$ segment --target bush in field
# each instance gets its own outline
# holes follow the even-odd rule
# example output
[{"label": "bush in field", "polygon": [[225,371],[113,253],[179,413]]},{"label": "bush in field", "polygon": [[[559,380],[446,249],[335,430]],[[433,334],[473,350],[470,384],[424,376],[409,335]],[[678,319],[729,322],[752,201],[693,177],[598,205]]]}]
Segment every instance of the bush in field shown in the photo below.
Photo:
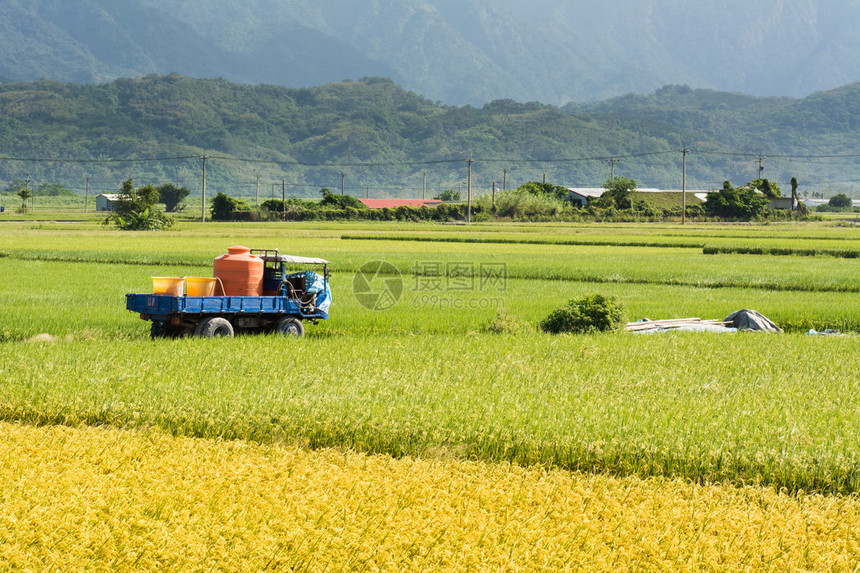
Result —
[{"label": "bush in field", "polygon": [[160,198],[161,203],[165,205],[165,210],[172,213],[180,211],[185,207],[183,202],[190,192],[186,187],[177,185],[170,183],[166,183],[157,188]]},{"label": "bush in field", "polygon": [[719,191],[708,193],[705,203],[705,210],[708,215],[725,219],[742,220],[747,221],[761,216],[764,208],[768,205],[768,200],[751,188],[734,188],[729,181],[725,181],[722,187]]},{"label": "bush in field", "polygon": [[[509,217],[516,220],[552,219],[560,217],[564,212],[570,210],[569,204],[553,195],[543,194],[534,194],[527,191],[518,189],[518,190],[504,192],[496,195],[496,215],[502,217]],[[484,195],[475,203],[485,211],[491,211],[491,197]]]},{"label": "bush in field", "polygon": [[618,302],[615,297],[598,294],[592,294],[579,299],[572,299],[564,306],[554,311],[538,324],[541,329],[550,333],[562,333],[566,332],[579,333],[588,333],[615,330],[621,327],[624,322],[624,312],[622,303]]},{"label": "bush in field", "polygon": [[632,207],[630,196],[631,192],[635,190],[637,185],[635,180],[622,177],[616,177],[606,181],[602,186],[606,191],[602,194],[598,200],[600,206],[609,207],[613,206],[618,209],[628,209]]},{"label": "bush in field", "polygon": [[767,179],[756,179],[747,183],[747,186],[760,192],[766,197],[771,198],[781,197],[781,190],[776,183],[772,182]]},{"label": "bush in field", "polygon": [[212,219],[218,221],[227,221],[235,219],[235,213],[246,212],[251,212],[251,207],[243,201],[234,198],[227,195],[220,191],[212,200],[210,209]]},{"label": "bush in field", "polygon": [[132,179],[127,179],[122,185],[118,200],[115,204],[114,211],[105,219],[104,224],[114,223],[117,227],[123,230],[155,230],[169,228],[173,223],[173,219],[167,216],[156,207],[160,199],[158,190],[153,185],[146,185],[139,188],[134,188]]},{"label": "bush in field", "polygon": [[570,192],[567,188],[549,183],[532,182],[528,182],[517,188],[516,191],[526,193],[537,196],[547,197],[551,197],[562,200],[566,200]]},{"label": "bush in field", "polygon": [[830,207],[839,208],[848,208],[852,206],[852,199],[845,194],[838,194],[833,196],[829,199],[828,204]]},{"label": "bush in field", "polygon": [[460,192],[452,189],[448,189],[435,196],[434,199],[449,202],[458,202],[461,200],[461,196]]},{"label": "bush in field", "polygon": [[323,189],[322,191],[323,199],[317,204],[321,207],[326,207],[346,209],[348,208],[357,209],[366,209],[367,207],[359,200],[349,195],[336,195],[327,189]]}]

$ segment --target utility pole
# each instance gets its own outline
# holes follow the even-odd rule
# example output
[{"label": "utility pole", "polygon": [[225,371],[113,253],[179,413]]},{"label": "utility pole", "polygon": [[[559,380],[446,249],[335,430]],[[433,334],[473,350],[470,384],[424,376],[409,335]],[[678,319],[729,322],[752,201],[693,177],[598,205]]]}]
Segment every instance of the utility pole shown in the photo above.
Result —
[{"label": "utility pole", "polygon": [[495,214],[496,208],[495,196],[496,192],[496,181],[493,181],[492,186],[492,210]]},{"label": "utility pole", "polygon": [[340,173],[341,177],[341,195],[344,195],[344,184],[345,174],[343,171]]},{"label": "utility pole", "polygon": [[798,184],[796,177],[792,177],[790,182],[792,189],[791,193],[792,201],[792,210],[797,210],[799,201],[797,192]]},{"label": "utility pole", "polygon": [[85,214],[88,213],[88,196],[89,184],[90,178],[88,177],[86,178],[85,199]]},{"label": "utility pole", "polygon": [[614,158],[610,158],[610,165],[611,169],[610,176],[610,182],[614,182],[614,168],[617,162],[618,161]]},{"label": "utility pole", "polygon": [[423,178],[422,196],[422,200],[426,200],[426,169],[422,170]]},{"label": "utility pole", "polygon": [[471,155],[468,161],[467,189],[467,223],[471,223],[471,172],[472,160]]},{"label": "utility pole", "polygon": [[[32,196],[32,187],[30,175],[28,173],[26,181],[27,185],[27,189],[30,193],[31,204],[30,208],[31,210],[33,209]],[[26,198],[24,201],[24,206],[26,210]]]},{"label": "utility pole", "polygon": [[285,221],[286,219],[286,213],[285,192],[285,181],[286,180],[282,179],[282,220]]},{"label": "utility pole", "polygon": [[255,206],[258,210],[259,208],[259,182],[260,176],[256,174],[256,183],[255,202]]},{"label": "utility pole", "polygon": [[272,183],[271,186],[271,199],[274,199],[274,195],[275,183]]},{"label": "utility pole", "polygon": [[686,156],[688,151],[685,147],[682,151],[682,226],[686,221]]},{"label": "utility pole", "polygon": [[206,156],[204,151],[204,155],[202,157],[202,195],[201,218],[201,222],[205,222],[206,218],[205,214],[206,196]]},{"label": "utility pole", "polygon": [[505,192],[506,190],[506,180],[507,168],[506,166],[503,170],[503,185],[502,192]]},{"label": "utility pole", "polygon": [[757,159],[758,167],[758,174],[757,178],[762,180],[763,169],[764,171],[763,162],[764,156],[762,155],[758,155]]}]

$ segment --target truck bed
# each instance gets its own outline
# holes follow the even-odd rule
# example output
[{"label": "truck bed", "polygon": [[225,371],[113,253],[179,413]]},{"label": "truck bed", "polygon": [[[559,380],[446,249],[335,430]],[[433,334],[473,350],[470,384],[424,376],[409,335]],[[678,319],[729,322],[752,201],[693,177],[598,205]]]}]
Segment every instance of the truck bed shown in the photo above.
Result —
[{"label": "truck bed", "polygon": [[207,296],[203,297],[177,296],[143,293],[127,293],[127,310],[141,314],[141,318],[149,320],[166,320],[173,316],[192,315],[210,315],[214,316],[235,315],[259,315],[264,314],[294,316],[306,319],[328,319],[328,314],[317,309],[312,312],[307,312],[292,299],[282,296]]}]

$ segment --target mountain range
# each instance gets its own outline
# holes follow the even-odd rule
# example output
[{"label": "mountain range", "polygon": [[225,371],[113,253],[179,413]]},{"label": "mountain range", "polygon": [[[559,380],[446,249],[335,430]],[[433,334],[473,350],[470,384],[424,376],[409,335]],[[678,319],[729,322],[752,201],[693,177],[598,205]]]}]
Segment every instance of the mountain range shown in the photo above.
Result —
[{"label": "mountain range", "polygon": [[441,105],[382,78],[337,82],[311,88],[237,84],[223,79],[203,80],[172,73],[98,84],[82,84],[48,81],[0,83],[0,188],[17,179],[63,184],[81,190],[114,192],[126,177],[139,184],[181,183],[198,194],[205,162],[209,188],[243,196],[287,187],[291,196],[315,196],[322,186],[375,197],[422,197],[425,181],[430,197],[447,188],[464,189],[468,179],[481,192],[541,179],[569,187],[600,186],[612,174],[636,179],[640,187],[681,188],[683,150],[687,150],[687,189],[719,188],[726,179],[740,185],[761,175],[785,187],[792,176],[800,179],[802,192],[852,192],[860,178],[860,82],[801,98],[752,96],[672,85],[646,95],[628,95],[593,103],[559,106],[502,99],[478,107]]},{"label": "mountain range", "polygon": [[4,0],[0,5],[0,80],[12,81],[52,80],[87,84],[175,72],[195,78],[222,78],[236,83],[271,84],[297,89],[364,77],[385,77],[432,101],[450,105],[481,105],[500,99],[561,105],[599,101],[631,93],[646,94],[672,84],[755,95],[803,97],[860,80],[860,0],[604,0],[248,0]]}]

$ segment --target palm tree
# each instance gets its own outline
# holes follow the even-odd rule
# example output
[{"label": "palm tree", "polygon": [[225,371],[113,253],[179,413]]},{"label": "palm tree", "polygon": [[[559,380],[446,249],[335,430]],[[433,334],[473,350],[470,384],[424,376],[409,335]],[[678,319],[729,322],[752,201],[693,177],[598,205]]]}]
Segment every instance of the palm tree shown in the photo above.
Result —
[{"label": "palm tree", "polygon": [[22,198],[22,209],[21,207],[22,212],[27,212],[27,201],[32,197],[31,191],[27,188],[22,188],[18,191],[17,195]]}]

